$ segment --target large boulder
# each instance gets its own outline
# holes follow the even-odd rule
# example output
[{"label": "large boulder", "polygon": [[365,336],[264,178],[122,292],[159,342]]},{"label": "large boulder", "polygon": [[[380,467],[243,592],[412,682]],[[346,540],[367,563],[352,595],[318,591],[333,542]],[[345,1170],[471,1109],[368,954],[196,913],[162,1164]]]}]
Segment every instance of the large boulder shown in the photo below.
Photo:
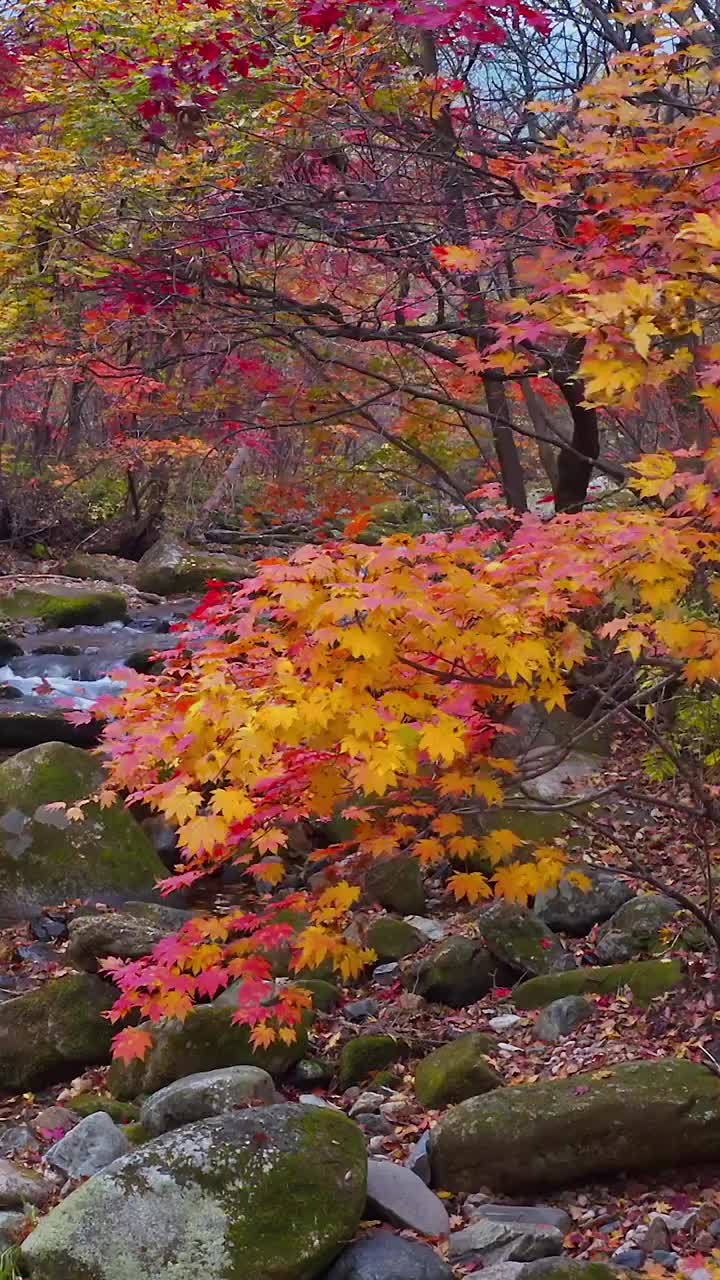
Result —
[{"label": "large boulder", "polygon": [[649,955],[661,948],[661,932],[668,924],[678,909],[677,904],[667,897],[657,894],[642,894],[625,903],[599,930],[594,949],[598,959],[603,964],[614,964],[629,960],[638,955]]},{"label": "large boulder", "polygon": [[248,1066],[233,1066],[212,1071],[190,1075],[173,1083],[158,1091],[144,1102],[140,1116],[141,1122],[150,1136],[156,1136],[185,1124],[210,1117],[251,1104],[271,1104],[277,1100],[272,1077],[260,1068]]},{"label": "large boulder", "polygon": [[[595,924],[606,921],[626,902],[634,896],[632,890],[616,875],[584,863],[580,863],[567,866],[565,875],[555,888],[539,894],[535,897],[534,911],[550,928],[575,936],[585,936]],[[589,888],[580,887],[572,878],[573,873],[579,873],[591,882]]]},{"label": "large boulder", "polygon": [[147,1143],[84,1184],[44,1218],[22,1246],[23,1263],[34,1280],[193,1280],[200,1276],[228,1280],[312,1280],[323,1273],[357,1228],[365,1205],[367,1164],[363,1134],[354,1123],[335,1110],[287,1104],[225,1115],[188,1125]]},{"label": "large boulder", "polygon": [[103,1015],[112,1005],[117,993],[111,985],[94,976],[79,974],[51,980],[36,990],[19,996],[0,1005],[0,1087],[14,1093],[68,1078],[89,1066],[107,1063],[110,1059],[113,1028]]},{"label": "large boulder", "polygon": [[410,854],[400,854],[393,857],[380,859],[372,863],[365,876],[365,890],[371,901],[402,916],[424,913],[426,901],[423,880],[418,859]]},{"label": "large boulder", "polygon": [[117,585],[133,584],[137,568],[135,562],[111,555],[99,553],[90,554],[77,551],[69,559],[64,567],[64,574],[74,579],[113,583]]},{"label": "large boulder", "polygon": [[213,553],[189,546],[172,537],[165,537],[156,543],[142,558],[137,567],[135,580],[138,588],[143,591],[163,595],[180,595],[204,592],[209,581],[234,582],[253,576],[256,568],[251,561],[222,553]]},{"label": "large boulder", "polygon": [[109,1081],[112,1094],[121,1099],[132,1099],[140,1094],[154,1093],[165,1086],[188,1075],[233,1066],[257,1066],[273,1075],[282,1075],[307,1053],[307,1032],[303,1027],[298,1030],[295,1041],[288,1045],[278,1041],[263,1050],[252,1047],[248,1026],[232,1023],[233,1009],[199,1005],[191,1011],[183,1023],[170,1018],[146,1027],[155,1042],[142,1061],[136,1059],[126,1063],[116,1059],[111,1070]]},{"label": "large boulder", "polygon": [[522,1009],[543,1008],[552,1002],[571,995],[593,994],[602,995],[614,994],[629,986],[637,1005],[647,1005],[653,999],[679,985],[684,975],[680,960],[648,960],[608,966],[589,966],[562,973],[539,976],[520,985],[515,991],[513,997],[515,1005]]},{"label": "large boulder", "polygon": [[498,963],[479,939],[463,937],[452,937],[441,943],[406,975],[406,986],[428,1000],[440,1002],[456,1008],[467,1007],[482,998],[496,985],[503,985],[510,980],[506,969]]},{"label": "large boulder", "polygon": [[24,751],[0,764],[0,912],[23,914],[69,897],[126,897],[148,892],[166,871],[137,823],[120,802],[103,809],[96,802],[84,805],[81,818],[73,822],[64,810],[55,807],[59,801],[72,806],[94,794],[103,785],[104,773],[99,761],[78,748],[53,741]]},{"label": "large boulder", "polygon": [[0,750],[23,750],[43,744],[58,742],[77,747],[91,747],[99,741],[102,731],[102,722],[93,720],[88,723],[75,724],[68,720],[53,695],[24,695],[20,694],[18,698],[0,702]]},{"label": "large boulder", "polygon": [[415,1092],[422,1106],[433,1108],[441,1108],[487,1092],[502,1086],[503,1082],[485,1055],[497,1045],[492,1038],[481,1033],[469,1033],[440,1047],[418,1063],[415,1073]]},{"label": "large boulder", "polygon": [[387,1034],[369,1034],[357,1036],[344,1045],[340,1057],[338,1071],[339,1086],[342,1090],[362,1082],[375,1073],[393,1065],[407,1057],[410,1050],[408,1043],[403,1039]]},{"label": "large boulder", "polygon": [[35,583],[32,587],[18,586],[0,596],[0,619],[27,620],[38,624],[42,630],[61,627],[100,625],[112,621],[125,621],[128,613],[126,598],[121,592],[104,590],[88,591],[71,584],[48,583],[42,585]]},{"label": "large boulder", "polygon": [[649,1171],[716,1158],[720,1139],[720,1079],[702,1065],[682,1060],[668,1059],[627,1064],[566,1079],[518,1086],[468,1100],[446,1113],[433,1133],[431,1155],[434,1184],[453,1191],[473,1192],[488,1186],[512,1195],[521,1190],[559,1187],[580,1179],[595,1180],[606,1174]]},{"label": "large boulder", "polygon": [[483,939],[491,954],[521,974],[536,975],[575,968],[574,958],[566,951],[561,941],[537,915],[520,905],[498,900],[479,914],[478,923]]},{"label": "large boulder", "polygon": [[403,920],[389,916],[383,916],[374,921],[368,929],[366,939],[367,945],[375,951],[379,961],[388,961],[399,960],[421,949],[426,943],[425,938],[410,924]]},{"label": "large boulder", "polygon": [[68,928],[69,940],[66,952],[67,959],[76,968],[91,973],[99,971],[101,960],[110,956],[125,960],[134,960],[143,957],[167,934],[168,930],[124,913],[109,912],[101,914],[78,916],[70,922]]}]

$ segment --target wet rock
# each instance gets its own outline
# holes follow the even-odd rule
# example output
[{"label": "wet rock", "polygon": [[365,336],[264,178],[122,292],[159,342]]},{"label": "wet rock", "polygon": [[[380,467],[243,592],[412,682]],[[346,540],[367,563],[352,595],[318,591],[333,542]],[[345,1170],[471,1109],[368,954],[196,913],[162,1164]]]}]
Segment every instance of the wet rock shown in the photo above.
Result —
[{"label": "wet rock", "polygon": [[365,1141],[356,1124],[334,1111],[288,1104],[231,1113],[182,1127],[143,1145],[82,1185],[41,1221],[22,1246],[23,1263],[35,1280],[197,1280],[198,1276],[239,1280],[302,1280],[321,1275],[356,1229],[363,1211],[366,1191]]},{"label": "wet rock", "polygon": [[415,1093],[423,1106],[436,1109],[485,1093],[502,1085],[503,1081],[485,1055],[496,1048],[496,1043],[492,1038],[479,1033],[471,1033],[444,1044],[417,1064],[415,1075]]},{"label": "wet rock", "polygon": [[[632,891],[621,879],[607,871],[597,869],[586,863],[578,863],[567,867],[566,874],[555,889],[538,894],[535,899],[534,911],[550,928],[574,936],[583,936],[596,924],[605,922],[626,902],[634,896]],[[570,877],[577,872],[591,881],[589,889],[580,888]]]},{"label": "wet rock", "polygon": [[439,1199],[410,1169],[387,1160],[369,1159],[368,1164],[367,1201],[371,1213],[394,1225],[409,1228],[423,1235],[434,1237],[448,1236],[450,1228],[449,1219],[446,1209]]},{"label": "wet rock", "polygon": [[668,924],[678,909],[677,904],[667,897],[657,894],[642,894],[625,903],[599,930],[594,949],[600,964],[613,964],[627,961],[638,955],[649,955],[661,948],[661,932]]},{"label": "wet rock", "polygon": [[63,1173],[67,1178],[74,1179],[93,1176],[131,1150],[128,1140],[105,1112],[100,1111],[81,1120],[45,1153],[45,1158],[50,1167]]},{"label": "wet rock", "polygon": [[612,1261],[616,1266],[633,1270],[640,1271],[644,1267],[646,1260],[646,1255],[644,1251],[639,1249],[621,1249],[612,1254]]},{"label": "wet rock", "polygon": [[5,1089],[18,1092],[68,1078],[91,1065],[107,1063],[110,1058],[113,1027],[102,1014],[112,1006],[117,993],[114,988],[97,977],[77,974],[52,980],[35,990],[0,1005],[0,1079]]},{"label": "wet rock", "polygon": [[370,900],[390,911],[396,912],[403,917],[414,914],[421,915],[425,908],[425,892],[418,859],[407,853],[390,858],[378,860],[372,863],[366,874],[365,881],[365,889]]},{"label": "wet rock", "polygon": [[0,1209],[17,1209],[27,1205],[43,1207],[51,1197],[53,1190],[52,1186],[38,1173],[16,1165],[3,1158],[0,1161]]},{"label": "wet rock", "polygon": [[592,1017],[593,1013],[593,1006],[583,996],[569,995],[553,1001],[544,1008],[535,1025],[535,1033],[539,1039],[547,1043],[556,1043]]},{"label": "wet rock", "polygon": [[208,581],[234,582],[253,576],[255,567],[252,561],[221,553],[213,553],[190,546],[172,537],[165,537],[158,541],[141,559],[136,569],[136,585],[142,591],[160,595],[182,595],[205,591]]},{"label": "wet rock", "polygon": [[252,1103],[270,1104],[278,1101],[272,1078],[265,1070],[249,1066],[235,1066],[187,1076],[168,1085],[148,1098],[142,1106],[140,1119],[148,1134],[154,1137],[185,1124],[218,1115]]},{"label": "wet rock", "polygon": [[344,1250],[327,1275],[326,1280],[452,1280],[452,1271],[434,1250],[427,1245],[378,1230],[372,1232],[350,1245]]}]

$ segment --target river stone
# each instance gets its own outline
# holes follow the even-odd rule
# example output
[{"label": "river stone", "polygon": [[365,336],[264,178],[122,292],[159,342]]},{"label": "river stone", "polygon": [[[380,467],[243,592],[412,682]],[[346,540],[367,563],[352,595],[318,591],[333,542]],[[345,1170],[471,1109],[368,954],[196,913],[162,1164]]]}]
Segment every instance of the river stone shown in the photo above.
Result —
[{"label": "river stone", "polygon": [[418,859],[410,854],[401,854],[392,857],[376,860],[370,865],[365,877],[365,890],[371,901],[402,916],[415,914],[422,916],[426,904],[424,885]]},{"label": "river stone", "polygon": [[93,1176],[117,1159],[130,1151],[130,1145],[126,1137],[105,1112],[99,1111],[81,1120],[58,1141],[45,1152],[45,1159],[49,1165],[72,1179]]},{"label": "river stone", "polygon": [[0,702],[0,749],[18,751],[53,742],[57,742],[81,748],[93,747],[100,739],[102,732],[102,723],[94,720],[87,723],[73,724],[66,717],[53,695],[25,695],[14,689],[12,694],[2,694],[13,700]]},{"label": "river stone", "polygon": [[277,1099],[272,1078],[266,1071],[250,1066],[235,1066],[191,1075],[172,1083],[154,1094],[143,1103],[140,1115],[141,1122],[149,1134],[154,1137],[187,1123],[215,1116],[251,1103],[273,1104]]},{"label": "river stone", "polygon": [[41,1207],[49,1200],[53,1192],[53,1187],[38,1173],[12,1163],[4,1158],[0,1158],[0,1209],[20,1209],[26,1204]]},{"label": "river stone", "polygon": [[434,1184],[452,1191],[477,1191],[487,1186],[512,1195],[524,1189],[542,1190],[622,1172],[647,1172],[716,1158],[720,1136],[720,1079],[702,1065],[682,1060],[666,1059],[618,1065],[603,1072],[575,1075],[568,1079],[521,1085],[465,1101],[446,1113],[433,1133],[431,1156]]},{"label": "river stone", "polygon": [[533,1205],[527,1206],[504,1203],[499,1204],[488,1202],[484,1198],[468,1197],[463,1207],[464,1216],[470,1221],[485,1219],[500,1222],[510,1222],[518,1224],[529,1224],[554,1227],[564,1235],[568,1234],[572,1229],[572,1218],[567,1212],[554,1206],[544,1205]]},{"label": "river stone", "polygon": [[110,956],[124,960],[136,960],[146,955],[166,935],[167,930],[152,925],[129,915],[113,912],[101,914],[75,917],[68,925],[69,942],[66,951],[66,957],[75,968],[91,973],[97,972],[100,967],[99,961]]},{"label": "river stone", "polygon": [[0,1082],[3,1089],[18,1092],[66,1079],[92,1065],[102,1065],[110,1061],[113,1027],[103,1015],[112,1005],[118,993],[111,985],[94,976],[77,974],[51,980],[39,988],[0,1005]]},{"label": "river stone", "polygon": [[118,802],[103,810],[96,802],[85,805],[82,819],[72,822],[63,811],[51,807],[59,801],[71,805],[97,792],[106,777],[99,761],[78,748],[54,741],[23,751],[0,764],[0,912],[26,914],[52,902],[72,897],[119,897],[148,892],[166,871],[132,815]]},{"label": "river stone", "polygon": [[493,956],[521,974],[537,975],[575,968],[574,958],[566,951],[561,941],[539,917],[521,905],[508,902],[497,901],[478,915],[478,924],[484,941]]},{"label": "river stone", "polygon": [[353,1122],[335,1111],[283,1103],[257,1111],[233,1112],[183,1127],[147,1143],[84,1184],[44,1218],[22,1246],[22,1258],[34,1280],[195,1280],[198,1276],[226,1280],[312,1280],[323,1273],[359,1224],[366,1197],[366,1158],[363,1134]]},{"label": "river stone", "polygon": [[109,1075],[109,1086],[113,1095],[121,1099],[132,1099],[142,1093],[149,1094],[189,1075],[234,1066],[257,1066],[273,1075],[282,1075],[307,1053],[307,1031],[300,1027],[295,1041],[288,1045],[278,1041],[264,1049],[255,1049],[250,1042],[250,1031],[247,1026],[232,1023],[233,1009],[198,1006],[190,1012],[184,1022],[166,1018],[155,1024],[143,1024],[153,1038],[154,1044],[142,1061],[136,1059],[126,1063],[116,1059]]},{"label": "river stone", "polygon": [[425,945],[426,941],[418,931],[401,919],[387,916],[375,920],[368,929],[366,937],[367,945],[375,951],[379,961],[399,960],[417,951]]},{"label": "river stone", "polygon": [[482,998],[496,985],[503,985],[508,981],[506,972],[496,961],[480,940],[463,937],[451,937],[434,948],[432,952],[410,970],[405,979],[406,986],[428,1000],[440,1002],[456,1008],[467,1007]]},{"label": "river stone", "polygon": [[545,1043],[554,1043],[568,1035],[577,1027],[592,1018],[593,1008],[589,1001],[581,996],[569,995],[553,1001],[542,1011],[535,1025],[535,1035]]},{"label": "river stone", "polygon": [[481,1033],[469,1033],[443,1045],[418,1063],[415,1073],[415,1090],[418,1100],[423,1106],[435,1109],[463,1101],[502,1086],[503,1082],[484,1054],[496,1048],[496,1043],[492,1038]]},{"label": "river stone", "polygon": [[136,585],[142,591],[163,595],[179,595],[204,592],[209,581],[235,582],[253,576],[255,567],[252,561],[230,555],[205,551],[185,544],[173,537],[164,537],[145,553],[136,568]]},{"label": "river stone", "polygon": [[[554,889],[539,893],[535,898],[534,911],[550,928],[575,936],[585,936],[595,924],[606,922],[626,902],[634,896],[632,891],[621,879],[607,871],[598,869],[586,863],[567,865],[566,875]],[[567,873],[579,872],[591,881],[590,889],[582,889],[567,878]]]},{"label": "river stone", "polygon": [[541,1008],[562,997],[587,993],[600,995],[616,993],[629,986],[637,1005],[648,1005],[653,998],[669,991],[683,980],[683,966],[679,960],[645,960],[610,966],[589,966],[562,973],[540,976],[520,985],[515,991],[513,997],[515,1005],[521,1009]]},{"label": "river stone", "polygon": [[601,964],[613,964],[629,960],[638,955],[648,955],[660,949],[661,943],[660,934],[662,929],[667,926],[678,909],[677,904],[668,897],[658,894],[642,894],[625,903],[599,930],[594,948],[597,958]]},{"label": "river stone", "polygon": [[357,1035],[346,1043],[341,1051],[338,1070],[338,1082],[341,1090],[362,1082],[374,1073],[391,1066],[407,1057],[409,1053],[409,1045],[405,1040],[391,1035],[381,1034]]},{"label": "river stone", "polygon": [[449,1233],[450,1225],[447,1211],[438,1197],[408,1168],[388,1160],[369,1159],[368,1163],[367,1186],[367,1206],[372,1214],[396,1226],[408,1228],[420,1234],[432,1237],[446,1237]]},{"label": "river stone", "polygon": [[380,1230],[375,1230],[346,1248],[328,1273],[325,1280],[452,1280],[452,1271],[435,1251],[427,1245]]},{"label": "river stone", "polygon": [[136,562],[107,554],[75,552],[66,563],[63,571],[65,575],[74,579],[113,583],[117,585],[133,584],[137,568]]},{"label": "river stone", "polygon": [[7,593],[0,594],[0,618],[30,620],[39,623],[42,630],[63,627],[102,625],[107,622],[126,620],[128,611],[125,596],[120,592],[99,590],[90,592],[72,584],[49,583],[45,585],[36,584],[31,588],[20,585]]},{"label": "river stone", "polygon": [[559,1256],[563,1250],[563,1233],[556,1227],[525,1222],[500,1221],[489,1219],[479,1219],[464,1229],[451,1235],[449,1252],[450,1260],[460,1264],[480,1261],[491,1265],[500,1262],[528,1262],[541,1258]]}]

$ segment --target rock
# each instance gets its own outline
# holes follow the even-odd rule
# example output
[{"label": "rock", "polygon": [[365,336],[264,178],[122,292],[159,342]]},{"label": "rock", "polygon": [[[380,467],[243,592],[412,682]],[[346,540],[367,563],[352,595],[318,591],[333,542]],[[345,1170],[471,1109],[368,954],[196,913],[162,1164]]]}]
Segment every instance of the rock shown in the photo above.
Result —
[{"label": "rock", "polygon": [[362,1082],[374,1073],[407,1057],[409,1053],[409,1046],[405,1040],[389,1035],[360,1035],[346,1043],[341,1052],[338,1070],[338,1082],[341,1090]]},{"label": "rock", "polygon": [[533,913],[520,905],[508,902],[497,901],[478,915],[478,923],[484,942],[493,956],[520,974],[538,975],[575,968],[574,958],[566,951],[559,938]]},{"label": "rock", "polygon": [[621,1273],[606,1263],[595,1261],[578,1260],[566,1257],[540,1259],[523,1265],[520,1280],[619,1280]]},{"label": "rock", "polygon": [[272,1078],[266,1071],[250,1066],[234,1066],[187,1076],[168,1085],[148,1098],[141,1108],[140,1120],[150,1136],[157,1136],[187,1123],[215,1116],[251,1103],[271,1104],[277,1100]]},{"label": "rock", "polygon": [[3,1252],[13,1247],[19,1243],[27,1221],[26,1215],[20,1212],[4,1211],[0,1213],[0,1258]]},{"label": "rock", "polygon": [[365,879],[365,889],[370,900],[391,911],[404,916],[415,914],[422,915],[425,909],[425,892],[418,859],[409,854],[402,854],[393,857],[374,861],[368,869]]},{"label": "rock", "polygon": [[329,1084],[334,1075],[334,1069],[331,1064],[316,1058],[304,1058],[295,1064],[293,1071],[293,1078],[299,1084],[306,1086],[322,1087]]},{"label": "rock", "polygon": [[130,1150],[130,1143],[105,1112],[100,1111],[81,1120],[45,1153],[45,1159],[51,1167],[65,1174],[67,1178],[74,1179],[93,1176]]},{"label": "rock", "polygon": [[650,960],[625,963],[621,965],[580,968],[572,971],[535,978],[519,986],[514,993],[514,1002],[519,1009],[541,1008],[562,997],[581,994],[614,994],[629,986],[638,1005],[647,1005],[655,997],[670,990],[681,982],[684,976],[682,964],[677,960]]},{"label": "rock", "polygon": [[[193,913],[162,903],[129,900],[124,902],[122,906],[122,915],[132,917],[149,925],[162,932],[163,936],[175,932],[188,920],[192,918]],[[86,914],[94,914],[91,910]]]},{"label": "rock", "polygon": [[63,572],[66,576],[77,579],[113,583],[117,585],[133,584],[137,568],[136,562],[109,555],[98,553],[90,554],[75,552],[65,564]]},{"label": "rock", "polygon": [[316,1094],[300,1094],[298,1100],[301,1105],[312,1106],[332,1110],[342,1114],[341,1109],[336,1106],[320,1095]]},{"label": "rock", "polygon": [[134,960],[145,956],[166,935],[165,931],[131,916],[115,912],[77,917],[68,925],[69,942],[66,952],[67,959],[75,968],[95,974],[99,968],[99,960],[112,956],[124,960]]},{"label": "rock", "polygon": [[535,1033],[538,1038],[547,1043],[554,1043],[568,1035],[593,1016],[593,1006],[583,996],[569,995],[553,1001],[543,1009],[535,1025]]},{"label": "rock", "polygon": [[348,1003],[344,1008],[343,1012],[346,1018],[354,1022],[359,1022],[376,1016],[379,1009],[378,1001],[370,998]]},{"label": "rock", "polygon": [[355,1118],[365,1134],[369,1138],[377,1137],[382,1138],[389,1136],[393,1131],[393,1126],[386,1118],[380,1115],[372,1113],[358,1113]]},{"label": "rock", "polygon": [[649,1255],[651,1260],[670,1270],[674,1270],[679,1260],[679,1256],[675,1251],[669,1250],[653,1250]]},{"label": "rock", "polygon": [[670,1249],[672,1241],[669,1228],[661,1215],[655,1214],[651,1218],[647,1228],[640,1230],[637,1234],[636,1246],[642,1249],[647,1255],[657,1251],[666,1251]]},{"label": "rock", "polygon": [[399,963],[395,962],[391,962],[380,965],[376,965],[372,973],[373,982],[382,987],[389,987],[400,980],[401,974],[401,969]]},{"label": "rock", "polygon": [[0,1156],[9,1156],[27,1150],[34,1151],[39,1149],[39,1144],[29,1127],[24,1124],[9,1124],[0,1126]]},{"label": "rock", "polygon": [[91,1065],[102,1065],[110,1060],[113,1027],[102,1015],[112,1006],[117,994],[113,987],[97,977],[77,974],[51,980],[36,990],[0,1004],[0,1080],[4,1089],[18,1092],[66,1079]]},{"label": "rock", "polygon": [[354,1233],[362,1215],[366,1191],[365,1141],[356,1124],[334,1111],[288,1104],[231,1113],[179,1128],[140,1147],[85,1183],[42,1220],[22,1246],[22,1261],[35,1280],[197,1280],[198,1276],[228,1280],[307,1280],[320,1275]]},{"label": "rock", "polygon": [[329,1012],[336,1008],[340,1001],[340,991],[333,983],[320,979],[298,979],[298,985],[302,985],[310,992],[312,997],[313,1007],[323,1012]]},{"label": "rock", "polygon": [[25,1204],[37,1207],[43,1207],[53,1194],[53,1187],[38,1173],[16,1165],[3,1158],[0,1162],[0,1209],[11,1209],[22,1208]]},{"label": "rock", "polygon": [[99,590],[90,592],[70,584],[60,585],[51,583],[46,586],[37,584],[31,588],[20,586],[0,596],[0,618],[11,619],[31,620],[40,624],[41,629],[62,628],[77,626],[94,626],[117,620],[124,622],[127,618],[127,601],[121,592]]},{"label": "rock", "polygon": [[450,1237],[449,1257],[452,1262],[462,1264],[480,1261],[491,1265],[500,1262],[527,1262],[542,1258],[559,1256],[563,1249],[563,1233],[555,1227],[525,1222],[497,1221],[488,1218],[478,1220]]},{"label": "rock", "polygon": [[646,1255],[644,1251],[640,1249],[621,1249],[612,1254],[612,1260],[615,1265],[620,1267],[638,1271],[642,1270],[646,1261]]},{"label": "rock", "polygon": [[53,696],[35,695],[31,697],[21,693],[19,698],[0,704],[0,749],[23,750],[54,742],[85,748],[95,745],[101,736],[102,727],[99,721],[74,725],[67,719]]},{"label": "rock", "polygon": [[447,929],[442,922],[434,920],[418,915],[406,915],[403,922],[409,925],[422,935],[425,942],[435,942],[442,941],[447,934]]},{"label": "rock", "polygon": [[430,1131],[426,1130],[412,1148],[407,1157],[406,1166],[429,1187],[431,1180],[431,1172],[429,1148]]},{"label": "rock", "polygon": [[387,1099],[385,1094],[372,1091],[363,1091],[353,1103],[350,1108],[349,1115],[353,1118],[363,1112],[367,1113],[379,1111],[381,1104]]},{"label": "rock", "polygon": [[505,985],[496,981],[498,964],[478,939],[455,937],[446,940],[433,949],[429,956],[420,961],[406,977],[406,986],[428,1000],[440,1002],[456,1008],[467,1007],[483,997],[496,985]]},{"label": "rock", "polygon": [[436,1109],[485,1093],[502,1085],[503,1081],[484,1055],[496,1047],[495,1040],[481,1033],[471,1033],[444,1044],[417,1064],[415,1075],[415,1091],[418,1099],[423,1106]]},{"label": "rock", "polygon": [[78,1115],[62,1106],[56,1105],[47,1107],[37,1114],[32,1123],[34,1132],[44,1138],[51,1136],[55,1139],[63,1135],[78,1124]]},{"label": "rock", "polygon": [[368,1208],[372,1214],[396,1226],[409,1228],[423,1235],[434,1237],[448,1236],[450,1228],[449,1217],[444,1206],[437,1196],[408,1168],[387,1160],[369,1159],[368,1164],[367,1197]]},{"label": "rock", "polygon": [[[533,1264],[526,1264],[515,1262],[499,1262],[492,1264],[486,1264],[482,1266],[482,1270],[483,1280],[520,1280],[526,1273],[526,1268]],[[474,1266],[477,1264],[470,1264]]]},{"label": "rock", "polygon": [[523,1021],[522,1016],[515,1014],[507,1014],[505,1015],[498,1015],[489,1019],[488,1024],[493,1031],[498,1032],[503,1032],[511,1029]]},{"label": "rock", "polygon": [[385,1231],[377,1230],[347,1246],[326,1276],[326,1280],[452,1280],[452,1273],[447,1265],[434,1250],[427,1245],[400,1237]]},{"label": "rock", "polygon": [[115,1123],[126,1125],[139,1119],[139,1108],[129,1101],[122,1102],[112,1098],[108,1095],[101,1095],[94,1093],[83,1093],[69,1099],[67,1104],[77,1116],[83,1117],[95,1114],[99,1112],[106,1112]]},{"label": "rock", "polygon": [[426,944],[425,939],[417,930],[403,920],[387,916],[375,920],[367,930],[366,944],[375,951],[380,961],[389,960],[398,960],[412,954]]},{"label": "rock", "polygon": [[103,784],[105,773],[97,760],[75,746],[52,742],[23,751],[0,764],[0,913],[29,914],[49,903],[71,897],[118,897],[148,892],[166,871],[135,820],[119,802],[103,810],[96,802],[85,805],[82,820],[71,821],[63,810],[52,807],[60,802],[72,805],[95,793]]},{"label": "rock", "polygon": [[[626,902],[634,896],[632,891],[621,879],[607,871],[597,869],[586,863],[578,863],[567,867],[566,875],[556,888],[539,894],[535,898],[534,911],[550,928],[575,936],[583,936],[596,924],[605,922]],[[591,881],[590,889],[581,889],[567,877],[573,872],[579,872]]]},{"label": "rock", "polygon": [[0,660],[3,664],[16,657],[22,656],[23,650],[21,646],[4,631],[0,631]]},{"label": "rock", "polygon": [[208,581],[213,580],[227,582],[239,581],[253,576],[256,568],[251,561],[222,553],[213,553],[189,546],[170,536],[161,539],[143,556],[137,566],[135,579],[137,587],[142,591],[162,595],[182,595],[205,591]]},{"label": "rock", "polygon": [[307,1032],[300,1027],[296,1040],[289,1045],[277,1042],[266,1049],[253,1049],[248,1027],[232,1023],[233,1009],[199,1006],[194,1008],[183,1023],[168,1018],[148,1027],[155,1043],[143,1061],[134,1060],[127,1064],[116,1059],[111,1069],[109,1083],[112,1094],[120,1099],[135,1098],[141,1093],[154,1093],[165,1086],[188,1075],[233,1066],[257,1066],[273,1075],[282,1075],[306,1053]]},{"label": "rock", "polygon": [[629,960],[638,955],[649,955],[661,948],[660,932],[670,921],[678,909],[677,904],[667,897],[657,894],[642,894],[625,903],[599,930],[594,949],[600,964],[613,964]]},{"label": "rock", "polygon": [[543,1205],[525,1206],[505,1203],[500,1204],[484,1201],[480,1203],[476,1202],[473,1197],[469,1197],[464,1206],[464,1212],[469,1221],[484,1219],[499,1222],[508,1222],[516,1224],[529,1224],[554,1228],[561,1232],[563,1236],[572,1230],[572,1219],[568,1213],[553,1206]]},{"label": "rock", "polygon": [[449,1190],[474,1192],[487,1186],[512,1194],[521,1190],[550,1188],[618,1172],[657,1171],[665,1165],[679,1166],[714,1158],[720,1136],[720,1079],[703,1066],[683,1060],[667,1059],[623,1064],[601,1072],[504,1089],[463,1102],[445,1114],[434,1131],[430,1149],[434,1184]]}]

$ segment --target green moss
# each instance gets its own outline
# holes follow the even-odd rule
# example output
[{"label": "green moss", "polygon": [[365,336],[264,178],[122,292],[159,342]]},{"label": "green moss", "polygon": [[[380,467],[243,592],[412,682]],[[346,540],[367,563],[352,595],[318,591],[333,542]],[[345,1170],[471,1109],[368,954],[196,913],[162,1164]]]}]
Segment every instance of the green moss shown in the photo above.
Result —
[{"label": "green moss", "polygon": [[0,1079],[5,1089],[18,1091],[61,1080],[91,1065],[108,1063],[110,1056],[113,1028],[102,1014],[111,1007],[116,994],[112,986],[95,976],[79,974],[51,980],[38,989],[0,1005]]},{"label": "green moss", "polygon": [[482,935],[489,949],[495,957],[519,972],[536,975],[549,973],[572,961],[559,940],[538,917],[524,907],[507,902],[497,902],[479,915],[478,922]]},{"label": "green moss", "polygon": [[421,1104],[431,1108],[441,1108],[490,1091],[502,1086],[503,1081],[484,1055],[496,1047],[496,1042],[492,1038],[481,1033],[470,1033],[440,1047],[419,1063],[415,1073],[415,1092]]},{"label": "green moss", "polygon": [[128,614],[126,598],[121,592],[77,592],[62,594],[24,588],[19,588],[0,599],[0,617],[15,619],[31,619],[39,621],[44,629],[85,625],[101,625],[110,621],[126,619]]},{"label": "green moss", "polygon": [[361,1035],[347,1042],[343,1048],[340,1057],[338,1075],[339,1088],[345,1089],[366,1079],[375,1072],[399,1062],[409,1055],[410,1047],[406,1040],[388,1035]]},{"label": "green moss", "polygon": [[556,999],[572,994],[613,994],[629,986],[638,1004],[645,1006],[654,998],[679,985],[683,978],[683,968],[680,961],[647,960],[608,966],[589,967],[534,978],[516,988],[513,998],[516,1007],[523,1009],[543,1008]]},{"label": "green moss", "polygon": [[403,854],[390,858],[378,860],[371,865],[366,875],[365,886],[369,898],[387,910],[396,912],[401,915],[423,914],[426,904],[424,887],[418,859],[411,855]]},{"label": "green moss", "polygon": [[298,985],[304,987],[311,993],[314,1007],[323,1012],[329,1012],[336,1008],[340,999],[340,992],[335,985],[322,979],[301,977],[298,981]]},{"label": "green moss", "polygon": [[367,945],[376,952],[379,961],[399,960],[419,950],[426,941],[418,931],[401,919],[384,917],[373,922],[367,932]]},{"label": "green moss", "polygon": [[89,1093],[83,1093],[69,1100],[66,1105],[83,1118],[98,1112],[103,1112],[109,1115],[116,1123],[127,1125],[139,1118],[139,1108],[131,1102],[121,1102],[108,1095],[104,1095]]},{"label": "green moss", "polygon": [[153,1135],[149,1133],[143,1124],[139,1122],[123,1124],[122,1130],[129,1143],[134,1147],[140,1146],[147,1142],[152,1140]]}]

